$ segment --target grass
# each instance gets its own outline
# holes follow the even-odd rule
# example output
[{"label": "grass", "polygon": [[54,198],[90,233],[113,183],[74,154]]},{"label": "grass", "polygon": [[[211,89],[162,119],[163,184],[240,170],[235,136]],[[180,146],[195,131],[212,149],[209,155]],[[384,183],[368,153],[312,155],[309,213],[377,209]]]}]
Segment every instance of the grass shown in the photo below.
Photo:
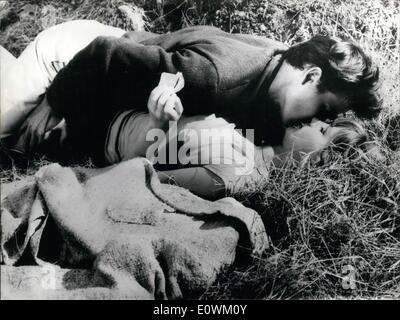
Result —
[{"label": "grass", "polygon": [[[378,119],[365,123],[385,156],[385,160],[367,159],[352,161],[337,158],[324,167],[300,166],[289,163],[284,168],[272,170],[268,180],[235,196],[245,204],[256,209],[263,217],[274,246],[262,256],[256,258],[250,267],[233,269],[223,273],[214,285],[202,295],[202,299],[237,299],[250,298],[264,299],[394,298],[400,298],[400,136],[399,2],[394,0],[307,0],[303,1],[255,0],[165,0],[163,9],[155,1],[144,0],[135,2],[145,10],[148,30],[157,32],[168,31],[191,25],[212,24],[227,31],[257,34],[292,44],[321,33],[355,40],[363,46],[380,66],[384,104],[384,110]],[[77,18],[94,19],[104,23],[125,28],[129,27],[118,13],[117,6],[134,1],[106,0],[63,1],[58,0],[30,1],[23,0],[9,3],[17,14],[27,4],[32,5],[33,12],[7,26],[1,25],[0,43],[17,56],[43,27]],[[13,180],[32,172],[47,160],[39,159],[21,169],[15,167],[1,174],[2,182]]]}]

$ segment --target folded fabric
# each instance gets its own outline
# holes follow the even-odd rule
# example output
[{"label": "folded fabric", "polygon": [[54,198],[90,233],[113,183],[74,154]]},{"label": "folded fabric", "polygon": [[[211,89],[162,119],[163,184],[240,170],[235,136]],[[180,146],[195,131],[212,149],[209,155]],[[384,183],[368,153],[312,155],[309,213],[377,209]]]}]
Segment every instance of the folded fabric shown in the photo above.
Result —
[{"label": "folded fabric", "polygon": [[103,169],[69,168],[54,164],[41,168],[34,177],[19,182],[2,185],[1,243],[2,255],[2,270],[1,289],[2,299],[16,298],[43,299],[172,299],[197,297],[215,281],[217,274],[240,258],[260,253],[268,247],[268,238],[261,220],[256,212],[243,206],[232,198],[226,198],[213,202],[202,199],[179,187],[160,183],[154,169],[146,159],[138,158]]}]

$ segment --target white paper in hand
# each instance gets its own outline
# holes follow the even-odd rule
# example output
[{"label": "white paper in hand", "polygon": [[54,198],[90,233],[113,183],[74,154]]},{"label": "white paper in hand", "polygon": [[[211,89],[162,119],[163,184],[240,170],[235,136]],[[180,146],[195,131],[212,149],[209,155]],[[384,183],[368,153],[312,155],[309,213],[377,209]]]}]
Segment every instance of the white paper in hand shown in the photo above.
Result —
[{"label": "white paper in hand", "polygon": [[175,93],[179,92],[184,86],[184,80],[183,76],[181,72],[179,72],[175,74],[169,73],[165,73],[165,72],[161,74],[161,75],[159,83],[159,87],[161,85],[173,88]]}]

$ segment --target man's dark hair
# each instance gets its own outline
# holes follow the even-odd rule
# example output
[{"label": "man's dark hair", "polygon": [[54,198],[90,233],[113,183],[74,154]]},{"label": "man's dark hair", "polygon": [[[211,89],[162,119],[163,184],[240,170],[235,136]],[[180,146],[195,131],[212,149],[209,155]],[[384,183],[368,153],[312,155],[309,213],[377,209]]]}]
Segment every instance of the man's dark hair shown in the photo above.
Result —
[{"label": "man's dark hair", "polygon": [[341,93],[345,95],[348,101],[350,109],[354,111],[356,115],[362,118],[370,119],[375,117],[381,112],[381,100],[378,94],[379,69],[371,60],[359,46],[349,41],[345,41],[327,36],[316,36],[311,39],[293,46],[285,53],[285,58],[287,62],[296,68],[302,69],[308,65],[316,66],[322,69],[322,74],[319,89],[322,91],[328,90],[334,93]]}]

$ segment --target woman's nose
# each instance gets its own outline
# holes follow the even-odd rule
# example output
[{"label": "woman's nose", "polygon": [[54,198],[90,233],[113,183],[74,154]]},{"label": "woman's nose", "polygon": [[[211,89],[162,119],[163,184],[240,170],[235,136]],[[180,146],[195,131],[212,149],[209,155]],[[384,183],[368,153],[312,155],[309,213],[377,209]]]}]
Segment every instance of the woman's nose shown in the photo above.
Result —
[{"label": "woman's nose", "polygon": [[324,122],[316,118],[313,118],[311,121],[310,127],[311,125],[311,127],[322,126],[325,124]]},{"label": "woman's nose", "polygon": [[316,118],[313,118],[311,122],[311,126],[316,126],[325,128],[326,127],[330,126],[330,124],[320,120]]}]

